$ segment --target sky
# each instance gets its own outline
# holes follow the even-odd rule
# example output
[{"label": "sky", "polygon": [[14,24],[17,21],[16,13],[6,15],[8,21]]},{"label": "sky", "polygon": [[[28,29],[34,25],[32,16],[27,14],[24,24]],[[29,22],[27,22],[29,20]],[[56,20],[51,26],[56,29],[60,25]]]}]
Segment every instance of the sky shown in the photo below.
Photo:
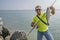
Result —
[{"label": "sky", "polygon": [[[34,9],[36,5],[39,5],[43,8],[41,9],[46,9],[47,7],[52,5],[52,4],[55,0],[0,0],[0,10],[34,10]],[[60,9],[60,4],[59,6],[60,2],[59,4],[60,0],[56,0],[55,4],[54,3],[54,7],[57,9]]]}]

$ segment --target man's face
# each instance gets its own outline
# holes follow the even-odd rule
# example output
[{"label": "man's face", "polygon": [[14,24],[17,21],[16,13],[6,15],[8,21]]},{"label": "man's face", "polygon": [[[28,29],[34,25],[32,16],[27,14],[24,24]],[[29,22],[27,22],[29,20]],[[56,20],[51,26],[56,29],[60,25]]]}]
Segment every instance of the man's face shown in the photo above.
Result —
[{"label": "man's face", "polygon": [[36,7],[35,10],[37,14],[40,14],[42,9],[40,8],[42,7]]}]

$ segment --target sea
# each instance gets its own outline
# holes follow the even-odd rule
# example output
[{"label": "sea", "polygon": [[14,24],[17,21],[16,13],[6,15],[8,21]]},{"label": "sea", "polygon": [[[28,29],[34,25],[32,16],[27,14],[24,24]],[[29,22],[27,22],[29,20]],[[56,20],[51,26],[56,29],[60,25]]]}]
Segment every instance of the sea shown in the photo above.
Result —
[{"label": "sea", "polygon": [[[2,19],[5,27],[9,30],[11,34],[16,31],[19,30],[24,30],[26,33],[27,35],[32,28],[31,25],[31,22],[33,18],[36,14],[37,13],[33,10],[0,10],[0,16]],[[54,40],[60,40],[60,30],[59,32],[60,28],[60,10],[59,9],[57,10],[56,11],[54,16],[53,14],[50,18],[50,22],[49,20],[50,25],[48,26],[49,28],[49,30],[53,36]],[[28,40],[37,40],[37,29],[36,28],[33,30],[32,31],[29,35],[28,38]],[[46,40],[45,36],[43,36],[43,40]]]}]

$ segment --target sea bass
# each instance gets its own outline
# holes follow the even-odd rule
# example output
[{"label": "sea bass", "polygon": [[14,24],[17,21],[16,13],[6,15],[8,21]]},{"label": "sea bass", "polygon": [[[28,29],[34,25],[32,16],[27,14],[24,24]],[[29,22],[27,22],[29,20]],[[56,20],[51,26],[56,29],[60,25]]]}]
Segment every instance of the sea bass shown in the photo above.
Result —
[{"label": "sea bass", "polygon": [[47,25],[49,25],[50,14],[51,10],[50,12],[50,7],[48,7],[46,11],[46,13]]}]

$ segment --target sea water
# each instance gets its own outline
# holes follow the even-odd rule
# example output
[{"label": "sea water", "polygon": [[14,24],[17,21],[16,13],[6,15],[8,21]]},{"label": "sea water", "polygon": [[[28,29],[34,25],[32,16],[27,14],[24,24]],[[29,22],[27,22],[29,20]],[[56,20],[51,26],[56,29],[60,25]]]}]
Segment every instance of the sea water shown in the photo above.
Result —
[{"label": "sea water", "polygon": [[[2,17],[4,24],[5,27],[9,29],[10,33],[12,33],[17,30],[23,30],[27,33],[26,34],[32,29],[31,24],[32,19],[35,14],[36,16],[36,14],[34,10],[0,10],[0,17]],[[55,15],[51,16],[50,19],[50,26],[48,26],[50,31],[54,38],[54,40],[60,40],[60,10],[56,10],[56,11]],[[35,28],[30,34],[28,37],[28,40],[37,40],[37,29]],[[43,36],[43,40],[46,40],[45,36],[44,38]]]}]

